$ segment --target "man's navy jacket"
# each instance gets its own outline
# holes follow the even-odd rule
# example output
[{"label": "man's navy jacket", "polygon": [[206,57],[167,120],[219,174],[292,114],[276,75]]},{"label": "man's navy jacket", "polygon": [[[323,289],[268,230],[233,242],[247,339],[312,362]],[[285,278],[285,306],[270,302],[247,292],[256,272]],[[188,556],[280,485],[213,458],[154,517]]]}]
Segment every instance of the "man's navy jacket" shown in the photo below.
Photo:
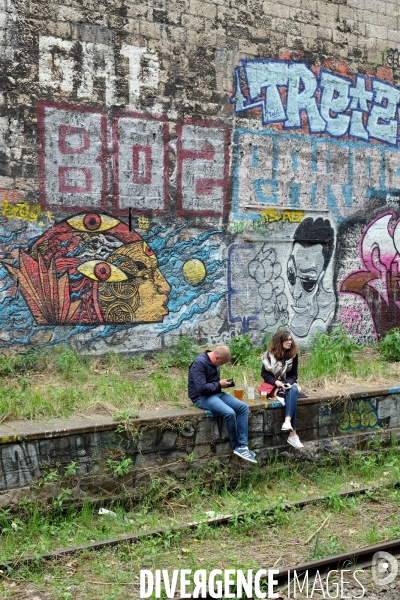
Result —
[{"label": "man's navy jacket", "polygon": [[220,382],[220,367],[215,366],[208,357],[209,350],[198,356],[189,367],[188,382],[188,394],[192,401],[197,400],[199,396],[210,396],[221,391]]}]

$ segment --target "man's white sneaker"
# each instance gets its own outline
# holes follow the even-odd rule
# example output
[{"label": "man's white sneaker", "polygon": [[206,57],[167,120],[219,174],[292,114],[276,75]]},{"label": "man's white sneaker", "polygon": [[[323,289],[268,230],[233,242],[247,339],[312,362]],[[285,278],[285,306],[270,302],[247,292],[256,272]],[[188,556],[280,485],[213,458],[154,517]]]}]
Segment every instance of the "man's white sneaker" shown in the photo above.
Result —
[{"label": "man's white sneaker", "polygon": [[289,436],[287,442],[295,448],[299,449],[304,447],[304,446],[299,439],[300,438],[296,435],[294,436]]},{"label": "man's white sneaker", "polygon": [[290,422],[287,422],[285,421],[282,426],[281,429],[281,431],[293,431],[293,428]]}]

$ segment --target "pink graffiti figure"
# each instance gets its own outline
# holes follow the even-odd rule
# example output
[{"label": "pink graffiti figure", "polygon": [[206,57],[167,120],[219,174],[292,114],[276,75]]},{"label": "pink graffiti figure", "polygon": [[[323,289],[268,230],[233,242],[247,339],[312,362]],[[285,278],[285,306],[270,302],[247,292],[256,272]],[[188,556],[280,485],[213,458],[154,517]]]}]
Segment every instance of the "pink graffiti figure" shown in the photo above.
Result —
[{"label": "pink graffiti figure", "polygon": [[399,221],[393,211],[387,211],[368,224],[361,237],[359,252],[363,268],[350,274],[342,281],[340,288],[341,293],[352,293],[362,298],[369,308],[374,324],[377,337],[379,338],[392,328],[400,326],[400,292],[399,288],[400,274],[399,270],[400,260],[399,252],[400,246],[400,234]]}]

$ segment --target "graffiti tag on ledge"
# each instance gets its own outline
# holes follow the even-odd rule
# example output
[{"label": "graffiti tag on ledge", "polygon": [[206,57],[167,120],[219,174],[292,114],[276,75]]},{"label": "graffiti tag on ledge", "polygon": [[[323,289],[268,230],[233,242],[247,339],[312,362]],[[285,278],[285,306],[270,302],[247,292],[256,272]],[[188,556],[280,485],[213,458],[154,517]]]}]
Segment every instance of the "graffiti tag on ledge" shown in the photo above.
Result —
[{"label": "graffiti tag on ledge", "polygon": [[24,199],[24,195],[23,193],[18,191],[19,190],[10,190],[0,189],[0,202],[15,202],[13,201],[22,202]]}]

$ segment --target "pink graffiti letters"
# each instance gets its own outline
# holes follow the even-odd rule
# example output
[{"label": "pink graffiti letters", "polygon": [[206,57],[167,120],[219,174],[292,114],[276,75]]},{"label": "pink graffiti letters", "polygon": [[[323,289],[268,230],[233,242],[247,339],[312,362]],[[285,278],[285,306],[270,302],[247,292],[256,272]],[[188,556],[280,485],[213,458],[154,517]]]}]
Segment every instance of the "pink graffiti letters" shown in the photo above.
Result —
[{"label": "pink graffiti letters", "polygon": [[341,308],[338,316],[338,320],[349,333],[355,335],[360,335],[363,330],[363,310],[358,310],[353,307],[349,306],[350,307],[343,307]]},{"label": "pink graffiti letters", "polygon": [[[107,209],[109,201],[108,188],[111,154],[112,158],[113,192],[112,211],[115,216],[125,216],[132,208],[137,215],[164,215],[169,211],[170,157],[171,152],[168,121],[161,115],[149,115],[145,113],[118,111],[112,116],[112,153],[108,148],[108,118],[103,110],[41,100],[38,104],[39,162],[38,168],[39,174],[40,200],[42,208],[67,212],[74,208],[80,210]],[[177,141],[176,164],[177,196],[176,216],[225,216],[228,211],[227,195],[229,175],[229,128],[221,121],[199,121],[191,119],[179,119],[176,127]]]},{"label": "pink graffiti letters", "polygon": [[341,283],[340,288],[341,293],[350,293],[360,296],[366,303],[373,319],[377,337],[381,337],[392,328],[400,325],[400,291],[399,287],[400,275],[400,221],[393,211],[388,211],[374,219],[365,229],[361,239],[359,251],[363,268],[348,275]]}]

